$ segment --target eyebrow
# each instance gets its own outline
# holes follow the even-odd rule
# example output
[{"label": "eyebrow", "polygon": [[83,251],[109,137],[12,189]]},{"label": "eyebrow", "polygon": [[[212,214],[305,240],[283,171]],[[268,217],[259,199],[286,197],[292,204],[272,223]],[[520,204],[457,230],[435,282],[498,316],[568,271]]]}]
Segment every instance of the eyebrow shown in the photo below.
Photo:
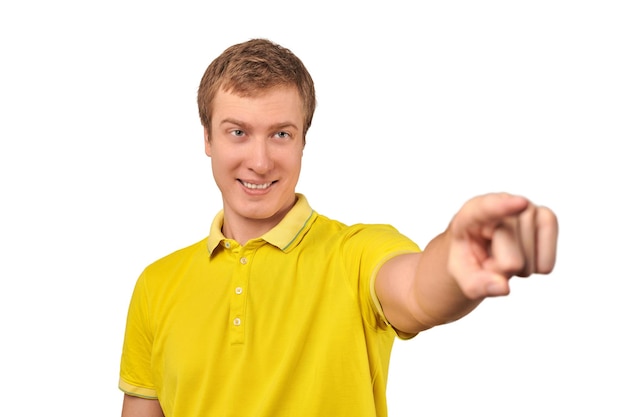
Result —
[{"label": "eyebrow", "polygon": [[[247,130],[250,130],[250,125],[242,121],[236,119],[230,118],[226,118],[221,121],[220,124],[221,125],[229,123],[238,126],[240,126]],[[294,123],[290,122],[281,122],[269,126],[269,130],[277,130],[285,128],[290,127],[298,131],[297,127]]]}]

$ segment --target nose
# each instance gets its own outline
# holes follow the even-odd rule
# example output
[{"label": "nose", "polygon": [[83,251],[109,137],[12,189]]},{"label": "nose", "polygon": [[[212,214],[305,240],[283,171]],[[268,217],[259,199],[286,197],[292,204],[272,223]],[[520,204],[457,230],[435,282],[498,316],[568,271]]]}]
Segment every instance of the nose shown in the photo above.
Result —
[{"label": "nose", "polygon": [[247,161],[248,159],[248,168],[258,174],[265,174],[273,169],[273,160],[270,147],[266,140],[262,139],[252,140]]}]

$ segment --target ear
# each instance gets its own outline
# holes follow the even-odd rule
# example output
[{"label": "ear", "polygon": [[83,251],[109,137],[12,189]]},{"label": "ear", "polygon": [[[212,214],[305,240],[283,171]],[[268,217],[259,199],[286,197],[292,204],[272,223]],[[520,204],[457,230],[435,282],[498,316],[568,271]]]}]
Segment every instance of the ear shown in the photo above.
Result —
[{"label": "ear", "polygon": [[204,138],[205,152],[208,157],[211,157],[211,144],[209,138],[209,133],[206,127],[204,127]]}]

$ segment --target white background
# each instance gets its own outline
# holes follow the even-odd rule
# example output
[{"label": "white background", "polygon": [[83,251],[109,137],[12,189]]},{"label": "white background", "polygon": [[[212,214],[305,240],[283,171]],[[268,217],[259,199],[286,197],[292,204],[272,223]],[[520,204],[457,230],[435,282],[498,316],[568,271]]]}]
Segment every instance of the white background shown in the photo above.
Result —
[{"label": "white background", "polygon": [[127,304],[137,276],[150,261],[203,238],[221,202],[204,151],[194,94],[208,63],[229,45],[257,37],[269,38],[291,49],[304,61],[316,82],[319,104],[309,135],[299,189],[319,212],[346,222],[389,222],[423,246],[442,229],[464,201],[476,194],[492,191],[518,192],[555,209],[562,229],[557,266],[552,275],[515,280],[510,297],[488,300],[464,320],[430,331],[394,346],[388,390],[390,416],[487,416],[625,416],[624,267],[624,151],[626,104],[626,15],[620,1],[545,1],[330,2],[326,5],[271,1],[248,2],[4,1],[0,7],[0,392],[2,415],[119,416],[122,394],[116,387]]}]

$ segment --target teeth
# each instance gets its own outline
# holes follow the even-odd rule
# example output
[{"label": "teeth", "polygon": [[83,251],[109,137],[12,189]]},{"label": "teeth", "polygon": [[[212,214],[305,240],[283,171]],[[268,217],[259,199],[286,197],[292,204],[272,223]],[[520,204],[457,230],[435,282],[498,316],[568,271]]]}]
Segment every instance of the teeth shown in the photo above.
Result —
[{"label": "teeth", "polygon": [[271,181],[270,183],[260,184],[256,184],[250,183],[243,181],[240,182],[247,188],[252,189],[266,189],[271,185]]}]

